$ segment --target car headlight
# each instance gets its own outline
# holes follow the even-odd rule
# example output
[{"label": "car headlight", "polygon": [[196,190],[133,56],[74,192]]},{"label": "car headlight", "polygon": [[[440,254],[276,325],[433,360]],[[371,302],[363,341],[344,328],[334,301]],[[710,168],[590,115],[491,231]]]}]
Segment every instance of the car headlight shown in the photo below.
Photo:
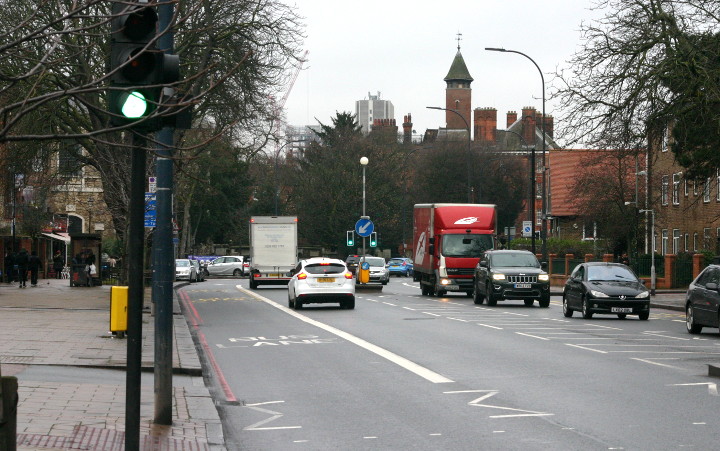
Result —
[{"label": "car headlight", "polygon": [[549,275],[547,274],[541,274],[538,276],[538,280],[543,281],[549,281]]},{"label": "car headlight", "polygon": [[501,273],[494,273],[492,276],[493,280],[505,280],[505,275]]},{"label": "car headlight", "polygon": [[636,298],[641,299],[647,298],[650,296],[650,292],[648,291],[644,291],[637,295],[636,294]]},{"label": "car headlight", "polygon": [[608,298],[609,296],[603,292],[595,290],[590,290],[591,295],[597,298]]}]

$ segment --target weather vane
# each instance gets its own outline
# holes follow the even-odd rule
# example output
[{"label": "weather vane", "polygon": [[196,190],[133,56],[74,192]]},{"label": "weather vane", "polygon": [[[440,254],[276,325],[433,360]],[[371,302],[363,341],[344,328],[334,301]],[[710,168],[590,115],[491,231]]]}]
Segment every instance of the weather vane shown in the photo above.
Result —
[{"label": "weather vane", "polygon": [[462,38],[462,33],[461,33],[458,31],[456,40],[458,41],[458,45],[457,48],[459,52],[460,50],[460,42]]}]

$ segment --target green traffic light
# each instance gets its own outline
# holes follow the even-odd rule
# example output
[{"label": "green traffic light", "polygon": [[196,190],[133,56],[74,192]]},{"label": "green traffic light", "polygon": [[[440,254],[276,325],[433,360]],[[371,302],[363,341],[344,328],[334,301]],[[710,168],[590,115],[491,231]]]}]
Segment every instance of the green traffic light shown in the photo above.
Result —
[{"label": "green traffic light", "polygon": [[148,102],[144,95],[138,91],[133,91],[121,97],[121,113],[127,118],[135,119],[143,117],[148,108]]}]

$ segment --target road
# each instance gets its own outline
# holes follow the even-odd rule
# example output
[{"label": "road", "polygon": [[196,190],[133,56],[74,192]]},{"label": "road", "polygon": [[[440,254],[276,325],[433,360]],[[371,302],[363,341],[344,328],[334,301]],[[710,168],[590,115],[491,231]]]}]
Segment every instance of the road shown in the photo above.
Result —
[{"label": "road", "polygon": [[179,296],[196,328],[211,376],[212,389],[223,418],[228,449],[259,450],[379,450],[461,450],[494,449],[500,450],[709,449],[716,448],[719,400],[715,379],[707,377],[707,365],[719,362],[720,342],[716,329],[695,337],[686,333],[683,314],[654,309],[648,322],[596,314],[592,320],[562,317],[560,297],[553,297],[550,308],[525,307],[521,301],[500,303],[497,307],[475,306],[470,298],[455,293],[442,298],[423,297],[411,278],[394,278],[382,291],[358,291],[356,310],[341,310],[333,304],[315,304],[296,312],[287,308],[286,287],[265,287],[250,291],[246,280],[212,279],[180,289]]}]

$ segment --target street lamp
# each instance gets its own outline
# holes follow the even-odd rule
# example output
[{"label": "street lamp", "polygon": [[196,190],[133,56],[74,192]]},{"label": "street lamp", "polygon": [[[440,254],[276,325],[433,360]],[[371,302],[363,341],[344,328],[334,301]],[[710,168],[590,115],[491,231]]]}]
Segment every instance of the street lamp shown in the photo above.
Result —
[{"label": "street lamp", "polygon": [[544,76],[541,70],[535,61],[530,57],[522,52],[500,48],[485,48],[485,50],[498,52],[515,53],[521,55],[530,60],[535,66],[540,74],[542,86],[542,161],[543,165],[542,172],[542,205],[541,210],[542,228],[541,232],[543,260],[547,260],[547,242],[546,238],[547,228],[547,200],[546,175],[547,171],[546,164],[546,133],[545,100],[545,89]]},{"label": "street lamp", "polygon": [[472,202],[472,190],[470,181],[471,179],[470,158],[471,154],[471,131],[470,126],[468,122],[463,115],[456,110],[439,107],[428,106],[425,108],[430,109],[439,110],[452,112],[457,115],[462,119],[466,126],[468,135],[467,144],[467,160],[466,164],[467,172],[467,182],[468,198],[467,202],[470,203]]},{"label": "street lamp", "polygon": [[643,209],[638,212],[645,213],[651,213],[651,268],[651,290],[650,288],[651,295],[655,295],[656,289],[656,279],[655,256],[655,244],[654,213],[654,209]]}]

